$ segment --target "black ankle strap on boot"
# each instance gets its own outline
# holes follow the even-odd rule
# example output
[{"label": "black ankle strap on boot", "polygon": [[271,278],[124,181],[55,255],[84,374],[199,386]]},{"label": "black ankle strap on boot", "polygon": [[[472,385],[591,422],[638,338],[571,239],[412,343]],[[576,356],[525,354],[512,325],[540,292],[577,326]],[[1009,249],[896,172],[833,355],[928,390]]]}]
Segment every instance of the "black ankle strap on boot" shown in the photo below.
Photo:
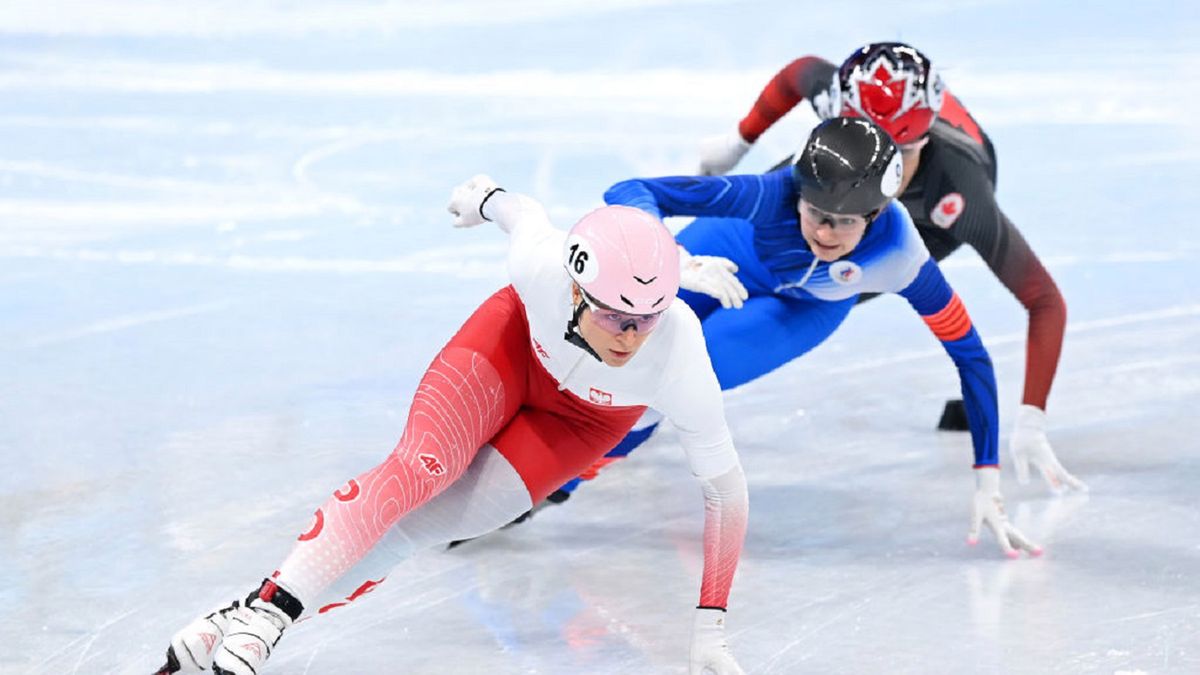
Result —
[{"label": "black ankle strap on boot", "polygon": [[285,613],[294,623],[303,611],[302,603],[291,594],[269,579],[264,579],[259,589],[247,596],[246,602],[247,606],[252,606],[252,601],[256,599],[273,604]]}]

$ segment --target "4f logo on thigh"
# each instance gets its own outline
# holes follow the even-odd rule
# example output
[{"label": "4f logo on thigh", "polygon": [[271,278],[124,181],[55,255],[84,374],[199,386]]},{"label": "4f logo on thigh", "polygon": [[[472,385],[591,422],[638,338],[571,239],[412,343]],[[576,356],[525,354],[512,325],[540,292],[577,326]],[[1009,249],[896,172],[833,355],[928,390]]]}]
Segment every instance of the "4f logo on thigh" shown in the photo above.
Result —
[{"label": "4f logo on thigh", "polygon": [[420,453],[418,456],[426,472],[433,476],[442,476],[445,472],[445,468],[438,457],[425,453]]}]

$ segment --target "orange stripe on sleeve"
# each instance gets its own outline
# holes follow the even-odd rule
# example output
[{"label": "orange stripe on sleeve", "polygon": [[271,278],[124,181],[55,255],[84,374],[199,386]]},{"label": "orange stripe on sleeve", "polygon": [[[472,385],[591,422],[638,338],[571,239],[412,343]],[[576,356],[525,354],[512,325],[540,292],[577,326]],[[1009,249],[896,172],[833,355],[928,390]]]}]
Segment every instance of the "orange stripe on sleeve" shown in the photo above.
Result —
[{"label": "orange stripe on sleeve", "polygon": [[931,330],[939,340],[944,342],[958,340],[964,336],[970,331],[972,324],[969,316],[957,293],[954,293],[948,303],[941,310],[934,314],[922,317]]}]

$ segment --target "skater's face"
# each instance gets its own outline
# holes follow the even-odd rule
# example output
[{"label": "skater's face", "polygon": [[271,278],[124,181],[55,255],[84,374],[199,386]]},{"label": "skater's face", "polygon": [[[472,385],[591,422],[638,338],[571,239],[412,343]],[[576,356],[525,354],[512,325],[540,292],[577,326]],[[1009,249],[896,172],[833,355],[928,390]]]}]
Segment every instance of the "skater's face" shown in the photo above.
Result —
[{"label": "skater's face", "polygon": [[[597,308],[585,300],[577,285],[573,290],[573,299],[575,303],[583,303],[585,308],[579,319],[579,332],[587,343],[600,357],[602,362],[612,367],[620,367],[628,363],[640,348],[658,322],[659,314],[643,317],[627,315],[602,308]],[[627,321],[619,321],[620,317],[628,317]]]},{"label": "skater's face", "polygon": [[832,262],[852,252],[862,239],[868,223],[865,217],[861,215],[833,214],[817,208],[802,198],[798,205],[802,234],[816,257],[825,262]]}]

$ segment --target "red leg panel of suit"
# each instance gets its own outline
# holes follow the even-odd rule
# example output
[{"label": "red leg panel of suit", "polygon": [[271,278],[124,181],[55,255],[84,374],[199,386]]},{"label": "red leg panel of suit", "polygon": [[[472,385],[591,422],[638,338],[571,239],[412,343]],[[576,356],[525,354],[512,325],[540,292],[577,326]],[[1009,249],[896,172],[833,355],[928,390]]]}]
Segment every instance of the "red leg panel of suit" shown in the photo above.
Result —
[{"label": "red leg panel of suit", "polygon": [[520,474],[535,504],[566,480],[582,471],[619,441],[645,409],[639,406],[618,408],[595,405],[562,390],[537,361],[531,346],[524,308],[516,292],[507,286],[484,302],[436,357],[417,387],[402,438],[384,462],[343,485],[315,513],[311,527],[302,534],[275,578],[306,605],[360,560],[400,518],[444,490],[464,472],[481,446],[490,442]]}]

